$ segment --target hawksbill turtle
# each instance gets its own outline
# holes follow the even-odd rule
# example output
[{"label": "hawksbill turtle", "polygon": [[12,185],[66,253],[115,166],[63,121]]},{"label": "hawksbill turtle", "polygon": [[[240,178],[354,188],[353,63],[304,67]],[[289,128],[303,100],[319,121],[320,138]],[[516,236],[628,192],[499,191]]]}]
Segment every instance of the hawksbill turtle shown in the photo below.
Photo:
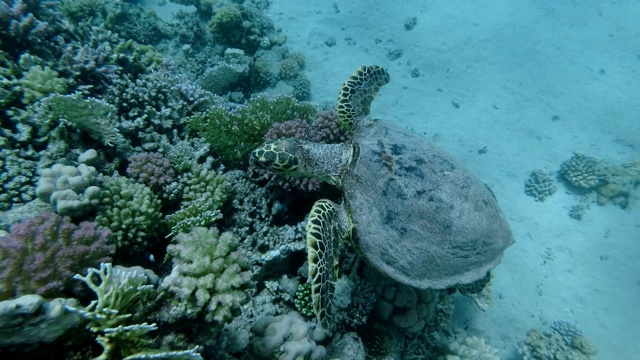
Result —
[{"label": "hawksbill turtle", "polygon": [[339,144],[321,144],[290,138],[266,142],[251,153],[250,161],[253,165],[281,174],[322,179],[342,190],[343,199],[340,204],[327,199],[319,199],[311,209],[306,226],[309,272],[314,313],[324,329],[330,329],[334,288],[338,275],[338,261],[341,242],[350,237],[358,252],[370,266],[396,281],[420,289],[442,289],[482,282],[491,270],[499,264],[504,250],[514,242],[510,228],[490,189],[446,153],[429,143],[424,137],[385,121],[367,119],[372,101],[381,87],[389,82],[390,76],[386,69],[375,65],[361,67],[342,85],[337,102],[337,114],[340,124],[354,133],[351,141]]}]

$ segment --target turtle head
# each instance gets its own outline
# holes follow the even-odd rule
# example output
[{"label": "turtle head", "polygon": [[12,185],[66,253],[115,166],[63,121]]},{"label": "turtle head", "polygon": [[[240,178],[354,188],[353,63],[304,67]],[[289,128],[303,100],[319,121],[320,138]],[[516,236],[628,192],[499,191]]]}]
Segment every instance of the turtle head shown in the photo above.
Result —
[{"label": "turtle head", "polygon": [[250,163],[254,166],[279,174],[286,175],[296,175],[299,170],[300,161],[300,157],[303,152],[303,145],[301,141],[293,138],[286,138],[269,141],[265,143],[253,151],[250,156]]}]

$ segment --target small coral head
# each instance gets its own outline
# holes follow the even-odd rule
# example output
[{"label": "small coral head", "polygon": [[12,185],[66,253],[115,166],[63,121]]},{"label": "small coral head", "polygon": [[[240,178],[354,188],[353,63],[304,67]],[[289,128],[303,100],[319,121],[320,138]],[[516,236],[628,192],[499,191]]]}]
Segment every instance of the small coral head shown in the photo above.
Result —
[{"label": "small coral head", "polygon": [[302,141],[292,138],[286,138],[266,142],[251,153],[250,160],[250,165],[276,173],[286,175],[294,175],[298,170],[300,159],[300,155],[302,151]]}]

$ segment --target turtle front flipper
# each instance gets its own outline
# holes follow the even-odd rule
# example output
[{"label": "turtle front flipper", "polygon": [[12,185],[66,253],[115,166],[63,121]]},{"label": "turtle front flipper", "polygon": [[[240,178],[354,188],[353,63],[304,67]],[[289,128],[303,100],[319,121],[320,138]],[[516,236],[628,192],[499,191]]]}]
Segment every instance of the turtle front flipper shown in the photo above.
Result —
[{"label": "turtle front flipper", "polygon": [[306,228],[309,275],[311,283],[311,295],[314,312],[323,329],[331,332],[332,324],[332,304],[336,282],[338,278],[338,263],[340,252],[340,243],[350,234],[350,225],[344,207],[326,199],[320,199],[315,203],[310,212]]},{"label": "turtle front flipper", "polygon": [[337,102],[337,115],[340,125],[349,131],[354,132],[358,130],[364,122],[365,118],[369,113],[371,104],[381,87],[387,84],[390,80],[390,76],[387,70],[377,65],[361,66],[354,74],[349,77],[341,87]]}]

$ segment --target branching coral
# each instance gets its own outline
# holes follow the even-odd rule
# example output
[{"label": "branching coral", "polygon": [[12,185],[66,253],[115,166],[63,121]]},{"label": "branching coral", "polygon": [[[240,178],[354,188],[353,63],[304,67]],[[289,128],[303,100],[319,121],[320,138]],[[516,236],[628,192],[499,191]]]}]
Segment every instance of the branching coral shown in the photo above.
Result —
[{"label": "branching coral", "polygon": [[35,293],[47,297],[54,297],[63,295],[70,287],[70,281],[72,274],[104,261],[109,261],[109,255],[114,252],[114,247],[106,243],[110,234],[109,230],[99,230],[96,223],[90,222],[83,222],[78,226],[74,225],[68,218],[53,214],[44,213],[34,218],[27,219],[12,226],[8,235],[0,238],[0,299],[6,299],[27,294]]},{"label": "branching coral", "polygon": [[272,99],[262,96],[254,98],[248,105],[233,108],[215,107],[205,114],[192,117],[189,121],[189,126],[207,140],[212,149],[224,164],[236,168],[246,167],[248,156],[250,152],[263,142],[265,134],[274,123],[281,122],[298,118],[308,122],[316,112],[316,107],[312,104],[298,101],[289,96],[278,96]]},{"label": "branching coral", "polygon": [[59,121],[70,124],[74,127],[87,132],[97,140],[108,146],[120,144],[124,144],[124,140],[114,125],[114,121],[111,116],[115,113],[115,108],[109,104],[101,100],[93,98],[84,99],[81,93],[77,93],[70,95],[64,95],[54,94],[42,100],[42,105],[38,110],[38,116],[44,119],[52,121]]},{"label": "branching coral", "polygon": [[162,226],[161,219],[162,215],[160,211],[161,202],[149,187],[135,182],[127,178],[117,176],[106,179],[102,189],[102,197],[96,220],[100,225],[110,229],[113,233],[112,240],[118,252],[141,251],[154,240]]},{"label": "branching coral", "polygon": [[160,153],[144,152],[146,153],[136,153],[129,157],[129,164],[126,171],[129,176],[139,182],[150,187],[153,190],[157,192],[164,186],[170,183],[174,180],[175,174],[170,162]]},{"label": "branching coral", "polygon": [[216,228],[209,228],[195,227],[188,233],[181,233],[176,236],[173,244],[168,246],[167,251],[173,262],[173,271],[161,282],[161,288],[169,291],[173,297],[170,301],[171,310],[165,314],[168,318],[195,317],[203,316],[208,321],[223,323],[230,321],[239,307],[249,299],[245,289],[252,285],[249,261],[242,250],[238,250],[239,240],[231,233],[227,232],[220,234]]},{"label": "branching coral", "polygon": [[[174,351],[155,349],[151,349],[152,339],[146,337],[147,333],[157,329],[156,324],[141,323],[143,324],[124,325],[132,316],[128,311],[154,290],[153,286],[148,284],[148,277],[144,274],[131,269],[121,268],[113,268],[111,263],[102,263],[99,269],[92,268],[88,269],[86,277],[76,274],[73,278],[84,282],[97,296],[86,308],[66,307],[70,311],[78,313],[91,322],[89,328],[97,336],[96,340],[103,348],[102,353],[95,359],[100,360],[107,360],[116,358],[133,359],[158,358],[183,359],[203,359],[198,353],[199,347],[184,351]],[[100,283],[95,283],[97,278]]]}]

